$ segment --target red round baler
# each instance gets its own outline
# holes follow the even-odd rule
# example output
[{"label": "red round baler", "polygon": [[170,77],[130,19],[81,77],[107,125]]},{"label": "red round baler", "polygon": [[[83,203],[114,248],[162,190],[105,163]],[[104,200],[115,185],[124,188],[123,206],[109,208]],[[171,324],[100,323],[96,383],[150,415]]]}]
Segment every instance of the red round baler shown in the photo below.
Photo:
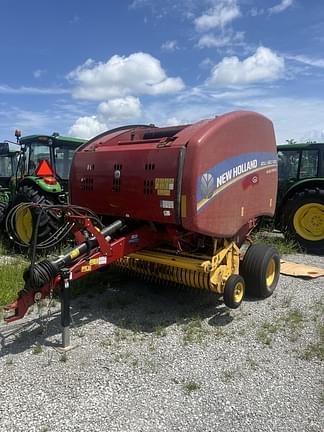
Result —
[{"label": "red round baler", "polygon": [[70,203],[65,213],[74,231],[76,246],[64,255],[32,265],[25,274],[25,286],[13,308],[15,313],[8,321],[19,319],[36,299],[44,297],[63,282],[80,278],[107,265],[114,264],[148,277],[152,282],[156,279],[212,291],[222,296],[226,305],[232,308],[239,307],[245,292],[257,297],[266,297],[272,294],[278,282],[280,262],[279,255],[273,247],[261,244],[251,244],[243,256],[241,248],[261,216],[272,216],[275,212],[277,184],[277,152],[272,122],[260,114],[249,112],[233,112],[192,124],[168,127],[133,125],[110,130],[81,145],[74,155],[70,175]]}]

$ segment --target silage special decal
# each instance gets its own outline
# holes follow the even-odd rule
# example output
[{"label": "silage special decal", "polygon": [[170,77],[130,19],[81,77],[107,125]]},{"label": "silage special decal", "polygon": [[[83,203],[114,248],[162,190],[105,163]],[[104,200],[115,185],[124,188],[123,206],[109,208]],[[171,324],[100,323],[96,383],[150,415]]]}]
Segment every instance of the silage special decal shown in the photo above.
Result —
[{"label": "silage special decal", "polygon": [[[197,210],[199,211],[212,200],[215,196],[226,188],[245,177],[258,172],[258,171],[266,169],[272,172],[277,169],[277,154],[268,152],[254,152],[234,157],[214,166],[200,176],[198,177],[197,192]],[[257,183],[258,179],[257,175],[251,177],[251,183]]]}]

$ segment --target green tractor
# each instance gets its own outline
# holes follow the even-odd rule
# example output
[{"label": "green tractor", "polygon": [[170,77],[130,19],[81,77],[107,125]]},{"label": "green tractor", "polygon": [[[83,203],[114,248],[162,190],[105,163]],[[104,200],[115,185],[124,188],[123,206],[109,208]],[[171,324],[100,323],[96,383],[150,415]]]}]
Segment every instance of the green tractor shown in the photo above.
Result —
[{"label": "green tractor", "polygon": [[14,143],[5,142],[1,142],[0,145],[0,226],[3,223],[9,203],[11,194],[14,188],[13,179],[16,173],[18,160],[18,156],[20,151],[20,146]]},{"label": "green tractor", "polygon": [[37,241],[40,245],[56,232],[62,222],[57,212],[51,211],[43,212],[38,208],[22,206],[12,213],[10,209],[22,203],[29,203],[54,205],[66,204],[68,200],[68,184],[69,172],[74,152],[79,146],[86,142],[85,140],[60,135],[56,133],[49,135],[33,135],[22,137],[20,131],[16,130],[17,141],[20,147],[20,151],[15,175],[9,195],[9,212],[7,216],[6,225],[9,235],[13,233],[20,246],[29,246],[33,237],[33,232],[36,222],[38,222]]},{"label": "green tractor", "polygon": [[295,241],[305,252],[324,255],[324,143],[311,143],[303,144],[291,143],[284,145],[278,145],[278,165],[279,177],[277,207],[275,219],[275,226],[283,231],[286,237]]}]

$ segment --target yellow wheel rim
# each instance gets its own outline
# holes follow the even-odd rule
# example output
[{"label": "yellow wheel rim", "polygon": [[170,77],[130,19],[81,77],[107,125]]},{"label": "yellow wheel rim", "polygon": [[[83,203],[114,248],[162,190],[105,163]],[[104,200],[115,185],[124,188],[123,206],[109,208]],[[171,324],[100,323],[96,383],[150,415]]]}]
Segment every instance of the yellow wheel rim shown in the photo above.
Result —
[{"label": "yellow wheel rim", "polygon": [[276,275],[276,264],[274,258],[272,258],[269,262],[267,267],[266,274],[266,283],[269,288],[273,283]]},{"label": "yellow wheel rim", "polygon": [[324,239],[324,205],[319,203],[309,203],[300,207],[296,212],[293,219],[293,225],[295,230],[299,236],[307,240],[314,241],[320,241]]},{"label": "yellow wheel rim", "polygon": [[18,237],[22,242],[27,244],[31,242],[33,231],[32,214],[29,208],[21,208],[17,210],[15,218],[16,233]]},{"label": "yellow wheel rim", "polygon": [[235,303],[240,303],[242,301],[244,293],[244,286],[242,282],[238,282],[235,286],[234,290],[234,294],[233,296]]}]

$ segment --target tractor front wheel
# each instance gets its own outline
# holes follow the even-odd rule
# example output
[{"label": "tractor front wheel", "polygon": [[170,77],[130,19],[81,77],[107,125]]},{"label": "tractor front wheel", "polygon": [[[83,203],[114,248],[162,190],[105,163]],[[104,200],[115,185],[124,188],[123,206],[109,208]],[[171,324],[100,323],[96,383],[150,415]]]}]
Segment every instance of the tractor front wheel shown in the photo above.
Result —
[{"label": "tractor front wheel", "polygon": [[[38,208],[23,208],[18,209],[15,215],[14,223],[16,236],[20,243],[28,247],[33,238],[33,234],[39,214],[41,213],[39,221],[37,240],[37,245],[47,239],[58,230],[60,223],[60,218],[54,211],[43,211]],[[17,191],[13,206],[23,203],[33,203],[50,205],[54,205],[54,200],[42,191],[31,185],[22,185]]]},{"label": "tractor front wheel", "polygon": [[245,284],[244,280],[242,276],[233,274],[227,280],[225,284],[223,297],[225,305],[231,309],[235,309],[239,307],[243,299],[245,291]]},{"label": "tractor front wheel", "polygon": [[299,244],[302,249],[309,253],[324,255],[324,190],[312,190],[308,189],[293,196],[287,203],[283,210],[284,230],[285,236]]},{"label": "tractor front wheel", "polygon": [[240,266],[240,273],[243,277],[246,283],[246,290],[249,295],[259,298],[265,298],[270,296],[276,288],[280,273],[280,257],[277,251],[271,246],[260,244],[253,244],[248,249]]}]

